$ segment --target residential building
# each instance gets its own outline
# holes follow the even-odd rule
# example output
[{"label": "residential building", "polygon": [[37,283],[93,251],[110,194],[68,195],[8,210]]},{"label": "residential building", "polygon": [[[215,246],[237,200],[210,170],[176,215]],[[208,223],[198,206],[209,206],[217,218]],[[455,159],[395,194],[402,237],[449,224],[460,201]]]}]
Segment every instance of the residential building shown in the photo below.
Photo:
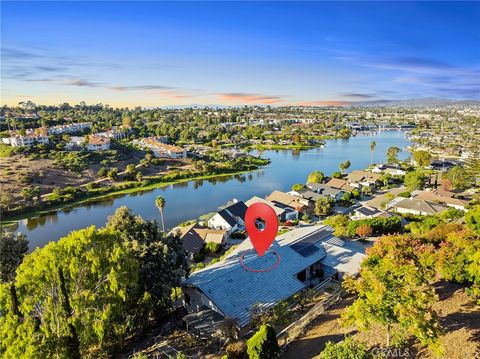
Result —
[{"label": "residential building", "polygon": [[[328,278],[342,279],[345,275],[354,276],[359,273],[361,263],[365,256],[362,248],[342,241],[333,236],[331,227],[326,226],[308,226],[298,228],[278,236],[264,256],[260,257],[256,254],[249,239],[244,241],[222,260],[192,274],[182,284],[185,308],[191,313],[197,313],[201,316],[216,317],[215,322],[219,323],[225,317],[232,318],[240,329],[245,328],[250,321],[253,307],[267,309],[308,287],[316,285]],[[246,266],[258,270],[271,268],[279,259],[280,263],[276,268],[259,273],[253,271],[245,270],[240,261]]]},{"label": "residential building", "polygon": [[259,203],[263,203],[269,205],[275,212],[279,221],[280,222],[284,222],[289,220],[292,221],[298,219],[299,215],[297,210],[289,206],[279,203],[277,203],[255,196],[245,202],[247,206],[251,206],[252,204]]},{"label": "residential building", "polygon": [[225,230],[215,230],[202,226],[197,223],[185,227],[181,227],[176,229],[179,234],[184,249],[189,255],[192,260],[194,254],[199,253],[205,244],[212,242],[221,245],[225,243],[227,231]]},{"label": "residential building", "polygon": [[92,135],[88,136],[88,142],[86,147],[88,151],[99,151],[108,150],[110,149],[111,141],[109,138],[104,137],[96,135]]},{"label": "residential building", "polygon": [[73,123],[62,125],[52,126],[48,128],[48,134],[55,135],[70,133],[73,133],[82,131],[86,129],[90,129],[91,127],[91,123],[89,122],[83,122],[81,123]]},{"label": "residential building", "polygon": [[228,234],[230,234],[236,231],[244,229],[245,222],[244,222],[247,205],[242,201],[236,201],[232,204],[230,204],[225,207],[220,209],[215,215],[208,220],[208,226],[213,229],[220,230],[226,230]]},{"label": "residential building", "polygon": [[404,176],[406,173],[406,171],[402,170],[398,164],[379,164],[374,167],[371,171],[371,172],[376,173],[384,173],[389,174],[393,176]]},{"label": "residential building", "polygon": [[187,158],[187,153],[186,149],[180,147],[167,144],[163,143],[163,138],[159,140],[157,137],[150,137],[148,138],[144,138],[140,140],[133,141],[133,143],[138,145],[145,149],[150,149],[155,157],[163,157],[176,159],[183,158]]},{"label": "residential building", "polygon": [[266,197],[267,200],[279,205],[292,208],[299,212],[308,212],[313,211],[314,206],[314,202],[304,198],[300,197],[287,193],[280,191],[276,190]]},{"label": "residential building", "polygon": [[451,207],[462,210],[465,210],[465,206],[469,203],[469,200],[455,197],[456,194],[452,192],[439,189],[433,190],[417,190],[412,192],[412,197],[417,199],[421,199],[429,201],[436,203],[440,203],[444,204],[449,207]]},{"label": "residential building", "polygon": [[353,210],[353,214],[351,217],[352,220],[369,219],[373,218],[380,217],[388,218],[392,216],[390,213],[364,204],[364,205],[361,206]]},{"label": "residential building", "polygon": [[83,142],[85,141],[85,137],[83,136],[71,136],[68,142],[66,143],[65,148],[69,150],[80,148]]},{"label": "residential building", "polygon": [[13,147],[19,147],[23,146],[28,147],[33,146],[31,145],[45,144],[45,145],[49,143],[48,134],[45,128],[39,128],[37,129],[31,129],[27,130],[25,135],[21,135],[17,132],[11,132],[9,137],[2,138],[2,143],[10,145]]},{"label": "residential building", "polygon": [[337,178],[332,178],[326,183],[326,187],[327,186],[341,190],[345,192],[351,192],[356,189],[358,190],[361,186],[362,185],[357,184],[353,184],[346,180]]},{"label": "residential building", "polygon": [[448,207],[442,204],[437,203],[421,199],[413,198],[408,198],[398,197],[387,204],[387,208],[395,212],[407,214],[422,215],[434,215],[442,212],[448,209]]},{"label": "residential building", "polygon": [[345,193],[345,191],[337,188],[335,188],[325,184],[312,183],[308,183],[307,186],[311,190],[320,194],[323,196],[332,198],[333,200],[337,202],[341,200],[341,199]]},{"label": "residential building", "polygon": [[381,179],[382,175],[378,173],[374,173],[366,171],[360,170],[355,170],[347,175],[347,179],[350,184],[356,187],[365,186],[374,188],[377,182]]}]

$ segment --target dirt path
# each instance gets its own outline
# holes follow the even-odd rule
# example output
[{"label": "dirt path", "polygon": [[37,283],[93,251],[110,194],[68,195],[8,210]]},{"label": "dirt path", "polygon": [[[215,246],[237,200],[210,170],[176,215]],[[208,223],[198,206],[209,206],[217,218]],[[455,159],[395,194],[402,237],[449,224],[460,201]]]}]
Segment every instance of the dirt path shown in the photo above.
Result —
[{"label": "dirt path", "polygon": [[313,358],[319,354],[324,348],[326,343],[329,341],[337,342],[342,340],[345,334],[349,332],[348,329],[342,328],[338,321],[345,308],[352,303],[353,299],[349,298],[350,299],[344,299],[329,308],[327,312],[316,318],[309,327],[304,335],[300,338],[291,343],[281,357],[283,359],[294,359]]}]

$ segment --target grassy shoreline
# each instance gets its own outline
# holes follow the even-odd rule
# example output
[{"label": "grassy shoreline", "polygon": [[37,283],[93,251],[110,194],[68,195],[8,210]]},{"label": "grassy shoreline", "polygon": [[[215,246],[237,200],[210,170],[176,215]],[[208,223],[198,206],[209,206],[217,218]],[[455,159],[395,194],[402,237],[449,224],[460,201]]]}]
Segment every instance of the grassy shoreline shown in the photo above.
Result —
[{"label": "grassy shoreline", "polygon": [[162,182],[150,183],[146,185],[140,185],[136,187],[128,188],[94,196],[90,196],[86,198],[80,198],[74,201],[63,204],[60,204],[45,208],[33,210],[22,214],[12,216],[4,220],[0,220],[0,226],[10,226],[21,220],[37,217],[62,210],[68,208],[73,208],[82,205],[91,204],[103,200],[133,193],[142,192],[175,184],[197,180],[226,177],[251,172],[258,170],[261,166],[259,168],[251,170],[244,170],[227,173],[195,176],[188,178],[184,178],[167,182]]}]

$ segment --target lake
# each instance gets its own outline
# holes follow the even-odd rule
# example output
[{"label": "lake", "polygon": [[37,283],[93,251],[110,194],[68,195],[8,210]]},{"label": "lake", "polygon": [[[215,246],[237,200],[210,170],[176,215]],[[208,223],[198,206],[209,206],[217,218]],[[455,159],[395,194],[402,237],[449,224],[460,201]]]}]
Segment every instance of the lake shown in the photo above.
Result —
[{"label": "lake", "polygon": [[[305,151],[263,151],[262,155],[271,159],[271,164],[261,169],[240,175],[204,180],[196,180],[101,201],[97,203],[66,209],[47,215],[19,221],[16,230],[26,234],[30,242],[30,249],[44,245],[50,241],[57,240],[71,231],[93,225],[100,227],[104,225],[108,218],[118,207],[127,206],[146,219],[159,219],[159,213],[154,203],[155,198],[160,195],[166,199],[165,216],[166,227],[171,228],[182,222],[210,212],[217,211],[218,207],[235,198],[245,201],[255,195],[264,197],[276,189],[286,191],[290,190],[294,183],[305,183],[308,174],[314,170],[320,170],[327,175],[339,170],[338,165],[345,160],[351,160],[351,166],[349,170],[366,168],[370,163],[370,143],[374,140],[377,144],[374,157],[375,162],[385,161],[387,148],[391,146],[396,146],[403,149],[411,143],[405,138],[405,132],[385,131],[376,135],[358,136],[348,139],[327,140],[325,148],[317,148]],[[409,154],[403,150],[398,157],[406,158]]]}]

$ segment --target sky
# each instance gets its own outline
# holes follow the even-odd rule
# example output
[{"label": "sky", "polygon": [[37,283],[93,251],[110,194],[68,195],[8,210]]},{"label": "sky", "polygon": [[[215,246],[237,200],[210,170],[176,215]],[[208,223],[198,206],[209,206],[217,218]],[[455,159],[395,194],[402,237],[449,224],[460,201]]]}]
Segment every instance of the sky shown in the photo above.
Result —
[{"label": "sky", "polygon": [[29,100],[39,104],[78,103],[83,100],[89,104],[103,103],[118,107],[185,105],[301,105],[348,104],[357,102],[435,97],[454,99],[480,99],[480,2],[157,2],[79,2],[1,1],[1,103],[12,105]]}]

